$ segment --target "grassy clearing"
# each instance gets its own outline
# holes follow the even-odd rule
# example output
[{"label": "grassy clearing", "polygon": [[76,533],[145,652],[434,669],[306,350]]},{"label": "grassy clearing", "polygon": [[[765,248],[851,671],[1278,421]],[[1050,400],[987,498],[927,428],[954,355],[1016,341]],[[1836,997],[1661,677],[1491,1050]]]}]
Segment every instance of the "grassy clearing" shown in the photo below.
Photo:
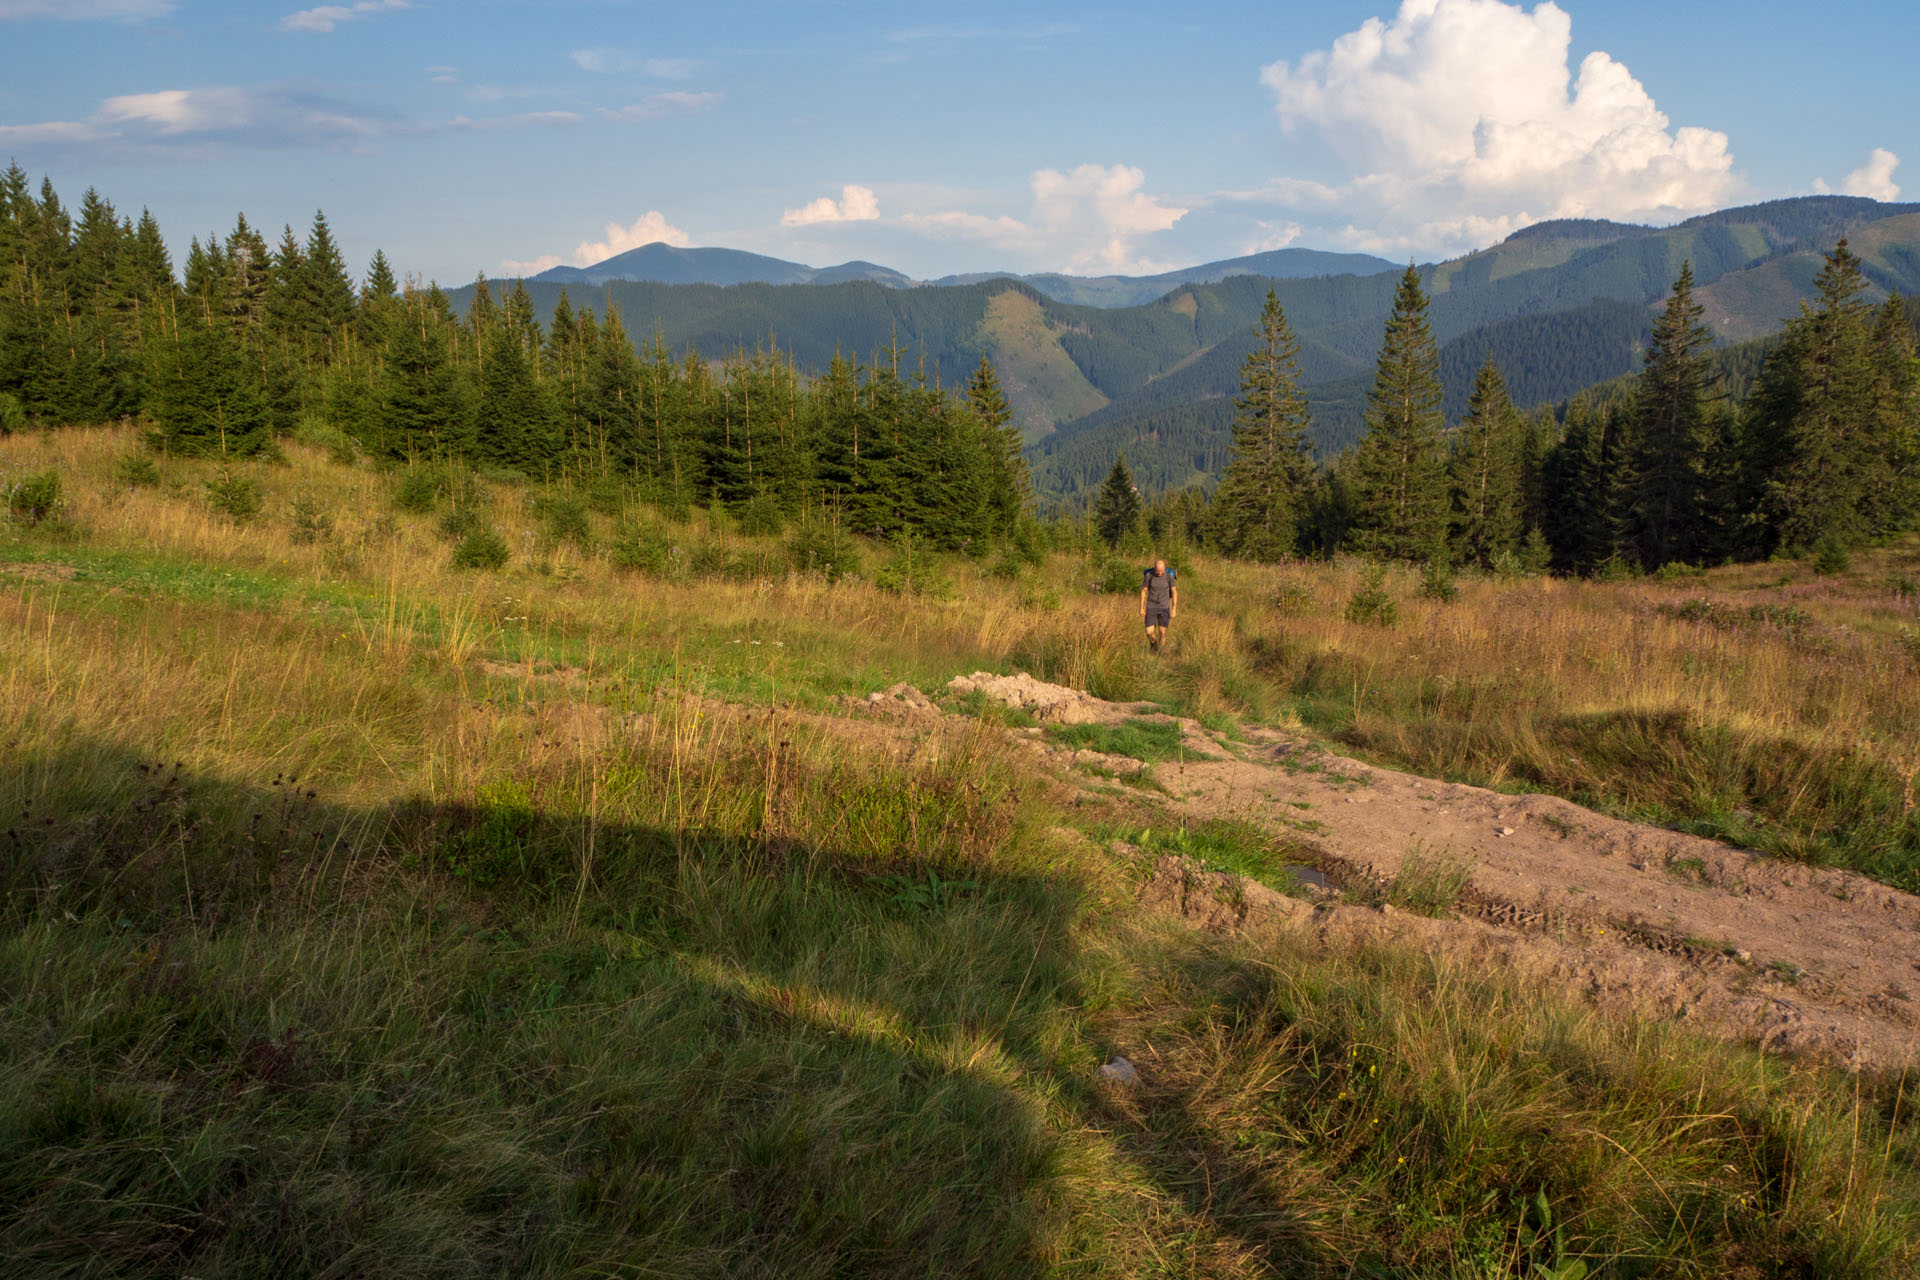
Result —
[{"label": "grassy clearing", "polygon": [[[1391,712],[1424,687],[1428,722],[1465,713],[1422,680],[1478,654],[1486,733],[1531,678],[1447,638],[1463,605],[1561,598],[1583,621],[1652,588],[1463,584],[1462,605],[1406,603],[1397,629],[1346,625],[1344,568],[1310,579],[1316,603],[1268,614],[1269,571],[1203,565],[1183,597],[1181,648],[1148,666],[1126,608],[1069,589],[1082,567],[1063,556],[1013,587],[953,563],[950,601],[772,572],[777,550],[703,520],[669,529],[676,547],[733,547],[712,576],[626,577],[605,558],[618,514],[553,534],[521,492],[489,485],[472,495],[513,550],[503,571],[458,570],[435,513],[398,509],[392,479],[293,447],[287,465],[252,468],[262,507],[244,526],[206,504],[207,468],[158,459],[156,483],[126,481],[127,432],[0,439],[0,478],[60,472],[60,516],[0,532],[0,1145],[0,1251],[12,1276],[579,1275],[1541,1276],[1584,1262],[1597,1276],[1909,1276],[1920,1263],[1920,1138],[1909,1081],[1857,1080],[1575,1010],[1524,984],[1392,951],[1299,946],[1256,952],[1137,916],[1121,871],[1061,824],[1112,835],[1128,805],[1067,807],[986,717],[951,718],[932,736],[817,714],[841,695],[999,666],[1220,717],[1300,717],[1385,753]],[[1827,658],[1765,627],[1718,628],[1648,610],[1619,624],[1747,661],[1758,680],[1818,674]],[[1224,823],[1147,840],[1274,882],[1291,860],[1284,844]],[[1801,601],[1837,647],[1898,644],[1866,596]],[[1816,753],[1841,743],[1798,722],[1805,698],[1741,710]],[[1827,698],[1907,697],[1865,662],[1833,667]],[[1624,664],[1585,681],[1581,696],[1630,704],[1649,668]],[[1110,1092],[1094,1069],[1116,1051],[1141,1065],[1140,1090]],[[1330,671],[1368,672],[1339,718]],[[1775,834],[1827,813],[1814,795]]]},{"label": "grassy clearing", "polygon": [[1050,728],[1047,736],[1063,746],[1128,757],[1150,763],[1177,759],[1193,755],[1184,746],[1181,726],[1175,721],[1136,717],[1114,725],[1084,724]]}]

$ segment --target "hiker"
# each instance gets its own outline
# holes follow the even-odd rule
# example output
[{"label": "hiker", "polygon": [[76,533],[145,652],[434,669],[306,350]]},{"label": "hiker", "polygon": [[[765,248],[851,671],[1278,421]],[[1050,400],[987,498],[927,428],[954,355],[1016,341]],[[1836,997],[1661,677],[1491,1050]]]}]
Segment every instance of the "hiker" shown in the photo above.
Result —
[{"label": "hiker", "polygon": [[1152,566],[1144,572],[1141,596],[1141,613],[1150,650],[1158,653],[1166,640],[1171,620],[1177,612],[1178,593],[1176,571],[1170,568],[1164,559],[1157,559]]}]

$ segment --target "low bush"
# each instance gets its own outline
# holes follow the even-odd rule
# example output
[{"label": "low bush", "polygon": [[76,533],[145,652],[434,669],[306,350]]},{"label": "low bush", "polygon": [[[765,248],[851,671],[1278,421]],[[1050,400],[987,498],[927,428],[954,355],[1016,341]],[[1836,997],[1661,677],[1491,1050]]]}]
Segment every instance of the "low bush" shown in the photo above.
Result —
[{"label": "low bush", "polygon": [[292,517],[291,538],[295,543],[307,545],[329,541],[334,537],[335,528],[332,514],[310,497],[304,495],[295,499],[292,505]]},{"label": "low bush", "polygon": [[15,522],[29,526],[38,525],[56,518],[63,505],[62,482],[57,470],[50,469],[26,477],[7,487],[7,511]]},{"label": "low bush", "polygon": [[431,512],[437,504],[440,491],[439,479],[427,468],[413,466],[402,472],[395,486],[393,497],[394,505],[403,511],[419,514]]},{"label": "low bush", "polygon": [[223,468],[218,475],[204,482],[208,504],[214,511],[227,517],[237,523],[246,523],[259,514],[262,508],[262,499],[257,485],[251,477],[236,473],[230,468]]},{"label": "low bush", "polygon": [[120,456],[116,461],[114,471],[116,482],[130,489],[158,487],[162,479],[157,463],[148,453],[137,450]]},{"label": "low bush", "polygon": [[858,545],[850,533],[840,526],[822,521],[810,521],[796,527],[788,539],[787,552],[790,565],[796,572],[819,575],[831,583],[861,573],[862,559]]},{"label": "low bush", "polygon": [[1375,564],[1367,570],[1359,587],[1351,594],[1345,609],[1345,618],[1352,623],[1391,628],[1398,622],[1398,604],[1385,587],[1385,568]]},{"label": "low bush", "polygon": [[510,558],[510,550],[504,538],[493,528],[477,524],[461,536],[454,550],[451,562],[454,568],[495,571],[505,566]]},{"label": "low bush", "polygon": [[570,543],[584,551],[590,550],[593,542],[592,524],[586,500],[577,494],[566,492],[542,494],[533,500],[532,507],[546,534],[556,543]]}]

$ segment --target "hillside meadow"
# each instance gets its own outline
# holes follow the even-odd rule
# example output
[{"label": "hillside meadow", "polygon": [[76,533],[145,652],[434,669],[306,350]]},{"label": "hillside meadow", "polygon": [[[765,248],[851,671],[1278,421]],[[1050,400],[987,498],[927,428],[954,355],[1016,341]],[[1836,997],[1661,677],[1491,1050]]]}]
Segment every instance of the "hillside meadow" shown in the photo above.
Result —
[{"label": "hillside meadow", "polygon": [[[125,427],[0,437],[0,613],[0,1079],[0,1252],[19,1276],[182,1275],[1909,1277],[1920,1264],[1920,1135],[1909,1078],[1858,1077],[1599,1013],[1521,980],[1386,946],[1248,945],[1140,911],[1132,867],[1106,842],[1157,820],[1153,787],[1087,786],[1037,771],[991,707],[959,703],[926,734],[851,714],[844,701],[906,680],[935,695],[958,673],[1019,670],[1114,699],[1147,699],[1223,728],[1264,723],[1427,775],[1538,791],[1920,890],[1920,544],[1639,580],[1461,579],[1451,601],[1421,595],[1417,575],[1346,562],[1262,568],[1184,555],[1174,649],[1155,660],[1135,632],[1134,562],[1076,549],[979,562],[802,529],[765,533],[463,471],[415,477],[300,444],[244,465],[156,457]],[[1102,1084],[1096,1068],[1121,1046],[1146,1042],[1167,1066],[1131,1094]],[[1196,846],[1255,839],[1224,826]]]}]

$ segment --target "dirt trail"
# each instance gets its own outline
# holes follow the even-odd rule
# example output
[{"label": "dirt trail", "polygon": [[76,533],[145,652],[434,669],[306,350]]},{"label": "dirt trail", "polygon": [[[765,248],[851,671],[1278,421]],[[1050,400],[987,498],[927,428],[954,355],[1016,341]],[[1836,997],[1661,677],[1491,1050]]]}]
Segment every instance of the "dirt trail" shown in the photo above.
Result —
[{"label": "dirt trail", "polygon": [[[1326,753],[1297,738],[1262,728],[1233,743],[1181,720],[1182,738],[1194,755],[1152,766],[1180,819],[1236,818],[1296,839],[1312,850],[1308,860],[1348,884],[1390,882],[1412,848],[1465,865],[1472,877],[1454,916],[1435,920],[1385,908],[1253,894],[1230,913],[1179,859],[1162,859],[1147,880],[1146,898],[1213,929],[1308,928],[1336,935],[1396,938],[1535,973],[1595,1003],[1686,1022],[1727,1037],[1874,1070],[1897,1069],[1920,1057],[1920,899],[1846,871],[1808,868],[1660,828],[1608,817],[1552,796],[1516,796],[1399,773]],[[955,680],[953,691],[981,693],[1057,723],[1120,723],[1143,711],[1021,677],[981,675]],[[1035,728],[1026,738],[1062,765],[1090,763],[1049,745]]]}]

